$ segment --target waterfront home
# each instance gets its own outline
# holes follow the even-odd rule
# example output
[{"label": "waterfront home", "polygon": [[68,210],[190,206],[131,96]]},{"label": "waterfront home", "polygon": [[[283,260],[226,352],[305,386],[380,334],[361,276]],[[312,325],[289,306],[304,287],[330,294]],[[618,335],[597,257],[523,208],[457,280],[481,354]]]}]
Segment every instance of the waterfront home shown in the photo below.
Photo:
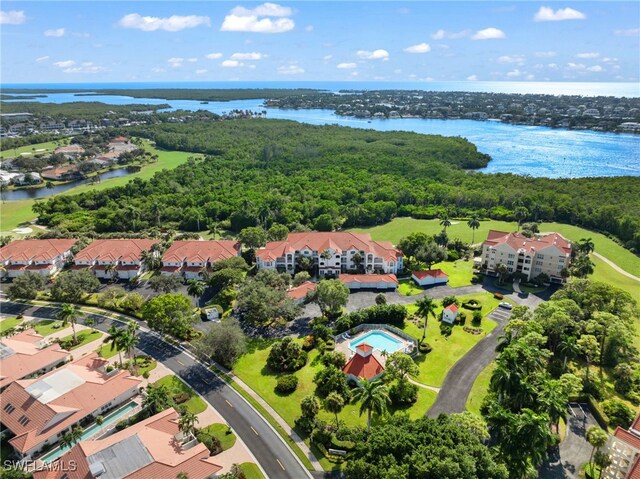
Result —
[{"label": "waterfront home", "polygon": [[420,286],[428,286],[440,284],[446,284],[448,281],[448,275],[443,271],[439,269],[434,269],[432,270],[426,270],[416,271],[412,273],[412,279]]},{"label": "waterfront home", "polygon": [[85,248],[75,255],[73,269],[82,269],[89,268],[98,278],[107,279],[129,279],[137,276],[145,271],[145,266],[142,260],[143,253],[150,250],[159,241],[146,239],[109,239],[105,240],[95,240]]},{"label": "waterfront home", "polygon": [[398,281],[395,274],[341,274],[338,279],[351,290],[367,289],[378,290],[395,291],[398,286]]},{"label": "waterfront home", "polygon": [[93,352],[46,374],[36,379],[15,380],[0,395],[0,409],[2,413],[2,423],[10,432],[12,437],[8,441],[21,459],[32,459],[48,445],[52,445],[81,421],[90,416],[96,417],[137,395],[142,379],[131,376],[128,371],[115,370],[108,372],[107,367],[108,361],[98,357],[97,353]]},{"label": "waterfront home", "polygon": [[174,241],[170,247],[166,250],[162,257],[161,275],[173,274],[182,275],[187,279],[204,279],[203,273],[211,272],[214,264],[219,261],[233,257],[240,256],[241,246],[239,242],[230,240],[211,240],[207,241],[191,240],[186,240],[182,241]]},{"label": "waterfront home", "polygon": [[267,243],[265,247],[256,250],[256,263],[258,269],[274,269],[292,274],[300,269],[301,264],[305,262],[311,265],[314,273],[321,277],[328,276],[338,276],[342,273],[354,272],[395,274],[403,269],[403,256],[401,251],[396,248],[389,242],[373,241],[368,233],[336,232],[303,232],[289,234],[286,240]]},{"label": "waterfront home", "polygon": [[0,263],[3,267],[2,276],[6,276],[14,278],[23,274],[27,271],[34,272],[43,275],[49,275],[53,274],[62,268],[67,260],[72,256],[71,249],[77,240],[73,239],[31,239],[29,240],[16,240],[11,242],[0,249]]},{"label": "waterfront home", "polygon": [[42,178],[48,180],[68,180],[76,178],[81,176],[80,172],[76,165],[68,165],[57,168],[52,168],[43,170],[41,174]]}]

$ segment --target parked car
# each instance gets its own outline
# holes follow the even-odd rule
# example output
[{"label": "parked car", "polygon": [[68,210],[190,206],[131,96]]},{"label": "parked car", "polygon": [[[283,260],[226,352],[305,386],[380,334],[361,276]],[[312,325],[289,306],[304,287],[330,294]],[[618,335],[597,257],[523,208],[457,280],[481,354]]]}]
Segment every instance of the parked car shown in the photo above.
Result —
[{"label": "parked car", "polygon": [[511,310],[513,307],[510,303],[506,302],[501,302],[499,305],[499,307],[506,309],[507,309]]}]

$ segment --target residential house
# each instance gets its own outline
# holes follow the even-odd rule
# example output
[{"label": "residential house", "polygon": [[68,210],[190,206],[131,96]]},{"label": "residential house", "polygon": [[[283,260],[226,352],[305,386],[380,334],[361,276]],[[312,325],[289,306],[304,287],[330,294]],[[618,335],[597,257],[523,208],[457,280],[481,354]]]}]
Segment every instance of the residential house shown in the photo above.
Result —
[{"label": "residential house", "polygon": [[403,256],[401,251],[396,248],[389,242],[373,241],[368,233],[336,232],[303,232],[299,233],[290,233],[285,241],[270,242],[256,252],[257,269],[275,269],[289,273],[293,273],[300,269],[300,263],[305,257],[313,266],[313,270],[319,277],[330,276],[338,276],[342,273],[358,272],[395,274],[403,269]]},{"label": "residential house", "polygon": [[10,385],[13,381],[45,373],[53,369],[61,363],[65,363],[70,357],[69,351],[61,348],[58,343],[50,343],[34,330],[30,329],[9,337],[5,337],[0,340],[0,391]]},{"label": "residential house", "polygon": [[[190,479],[205,479],[217,477],[216,473],[223,469],[216,462],[205,445],[199,442],[191,435],[186,437],[179,429],[179,415],[174,408],[170,408],[123,430],[101,439],[82,441],[45,469],[33,473],[33,479],[91,479],[97,477],[131,479],[173,479],[183,474]],[[64,467],[65,464],[74,464],[75,468]]]},{"label": "residential house", "polygon": [[612,462],[610,466],[601,473],[601,479],[640,479],[640,417],[638,415],[628,430],[626,430],[618,426],[613,434],[609,439],[606,448]]},{"label": "residential house", "polygon": [[50,180],[56,180],[60,181],[65,180],[70,180],[81,176],[81,173],[76,165],[67,165],[62,167],[46,169],[42,171],[41,175],[43,179]]},{"label": "residential house", "polygon": [[440,284],[446,284],[448,281],[448,275],[443,271],[439,269],[434,269],[432,270],[426,270],[416,271],[412,273],[412,279],[420,286],[428,286]]},{"label": "residential house", "polygon": [[365,343],[361,343],[356,346],[354,355],[349,360],[343,368],[343,371],[349,380],[353,380],[357,382],[361,379],[366,379],[371,381],[381,376],[384,372],[385,368],[377,358],[373,355],[374,349],[371,345]]},{"label": "residential house", "polygon": [[449,324],[453,324],[458,316],[459,312],[459,307],[455,304],[450,304],[443,309],[442,316],[442,321]]},{"label": "residential house", "polygon": [[55,273],[63,267],[72,254],[71,249],[77,240],[73,239],[32,239],[28,240],[16,240],[11,242],[0,249],[0,263],[3,267],[2,276],[7,276],[13,278],[22,275],[25,271],[29,271],[44,275],[50,275]]},{"label": "residential house", "polygon": [[496,274],[498,265],[502,263],[506,266],[509,273],[522,273],[528,281],[543,273],[549,276],[552,281],[559,282],[564,282],[562,271],[570,266],[572,247],[571,243],[558,233],[552,233],[542,234],[529,238],[519,233],[512,233],[490,230],[487,239],[483,244],[481,267],[489,273]]},{"label": "residential house", "polygon": [[294,300],[298,304],[303,304],[307,299],[317,288],[317,284],[311,281],[307,281],[296,287],[291,288],[287,292],[288,297]]},{"label": "residential house", "polygon": [[108,239],[106,240],[96,240],[75,255],[73,269],[82,269],[89,268],[98,278],[107,279],[117,278],[122,279],[130,279],[139,275],[145,271],[145,266],[142,260],[143,252],[150,251],[153,245],[157,244],[158,240],[140,239]]},{"label": "residential house", "polygon": [[182,241],[174,241],[170,247],[166,250],[162,257],[162,263],[161,274],[176,274],[183,275],[187,280],[192,279],[203,279],[203,272],[212,270],[213,266],[216,262],[238,256],[240,256],[241,246],[239,242],[228,240],[193,241],[186,240]]},{"label": "residential house", "polygon": [[14,435],[8,442],[22,459],[36,458],[45,446],[54,444],[82,420],[90,416],[96,417],[121,404],[136,395],[143,379],[131,376],[128,371],[116,369],[108,373],[106,367],[109,361],[98,357],[97,353],[93,352],[36,379],[26,379],[14,381],[0,394],[0,409],[2,413],[2,424]]},{"label": "residential house", "polygon": [[341,274],[338,279],[351,290],[367,289],[378,290],[396,290],[398,286],[398,281],[395,274]]},{"label": "residential house", "polygon": [[59,147],[55,149],[55,153],[64,155],[68,159],[72,160],[77,158],[85,153],[85,149],[81,146],[77,144],[70,144],[70,145]]}]

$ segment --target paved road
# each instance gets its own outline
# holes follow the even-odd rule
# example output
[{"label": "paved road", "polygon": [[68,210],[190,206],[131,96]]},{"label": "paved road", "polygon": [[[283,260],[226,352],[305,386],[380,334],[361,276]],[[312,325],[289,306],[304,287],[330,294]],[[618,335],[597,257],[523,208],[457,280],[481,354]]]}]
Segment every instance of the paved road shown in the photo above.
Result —
[{"label": "paved road", "polygon": [[487,317],[497,322],[497,327],[478,343],[450,369],[438,394],[436,401],[427,413],[429,417],[435,418],[442,413],[448,414],[466,411],[466,402],[472,387],[478,375],[493,361],[496,356],[495,348],[511,314],[510,310],[495,308]]},{"label": "paved road", "polygon": [[[143,353],[155,358],[184,380],[213,406],[243,440],[271,479],[299,479],[312,476],[280,437],[262,417],[237,393],[212,372],[179,349],[163,341],[153,333],[140,331],[138,347]],[[43,307],[3,301],[0,305],[1,313],[13,315],[21,313],[27,316],[46,319],[55,319],[59,308],[49,306]],[[86,315],[95,321],[95,328],[106,331],[112,323],[112,319],[96,314]]]},{"label": "paved road", "polygon": [[563,442],[550,454],[548,459],[543,464],[539,471],[539,479],[579,479],[580,466],[588,461],[591,453],[592,447],[585,439],[586,431],[589,427],[598,425],[586,404],[571,403],[569,407],[566,436]]}]

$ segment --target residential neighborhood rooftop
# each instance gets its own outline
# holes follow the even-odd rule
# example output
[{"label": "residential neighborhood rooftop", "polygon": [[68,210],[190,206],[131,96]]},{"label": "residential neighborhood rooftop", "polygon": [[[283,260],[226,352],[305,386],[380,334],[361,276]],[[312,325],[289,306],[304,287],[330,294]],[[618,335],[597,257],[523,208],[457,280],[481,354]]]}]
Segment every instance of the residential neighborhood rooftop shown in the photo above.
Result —
[{"label": "residential neighborhood rooftop", "polygon": [[135,261],[139,261],[142,255],[142,252],[150,250],[153,245],[159,242],[158,240],[142,239],[97,239],[75,255],[74,260],[77,262],[91,262],[95,261],[106,262],[125,261],[130,262]]},{"label": "residential neighborhood rooftop", "polygon": [[12,241],[0,249],[0,261],[30,261],[49,261],[57,257],[70,249],[77,241],[76,239],[29,239],[27,240],[16,240]]},{"label": "residential neighborhood rooftop", "polygon": [[172,245],[166,250],[162,257],[162,262],[194,262],[198,263],[203,262],[214,262],[230,258],[237,256],[240,249],[240,243],[232,240],[209,240],[205,241],[193,240],[183,240],[179,241],[174,241]]},{"label": "residential neighborhood rooftop", "polygon": [[505,243],[515,250],[523,250],[528,253],[535,253],[551,246],[555,246],[566,254],[571,254],[571,243],[558,233],[550,233],[539,235],[529,238],[520,233],[510,233],[494,230],[489,230],[487,239],[482,245],[494,246],[500,244]]}]

